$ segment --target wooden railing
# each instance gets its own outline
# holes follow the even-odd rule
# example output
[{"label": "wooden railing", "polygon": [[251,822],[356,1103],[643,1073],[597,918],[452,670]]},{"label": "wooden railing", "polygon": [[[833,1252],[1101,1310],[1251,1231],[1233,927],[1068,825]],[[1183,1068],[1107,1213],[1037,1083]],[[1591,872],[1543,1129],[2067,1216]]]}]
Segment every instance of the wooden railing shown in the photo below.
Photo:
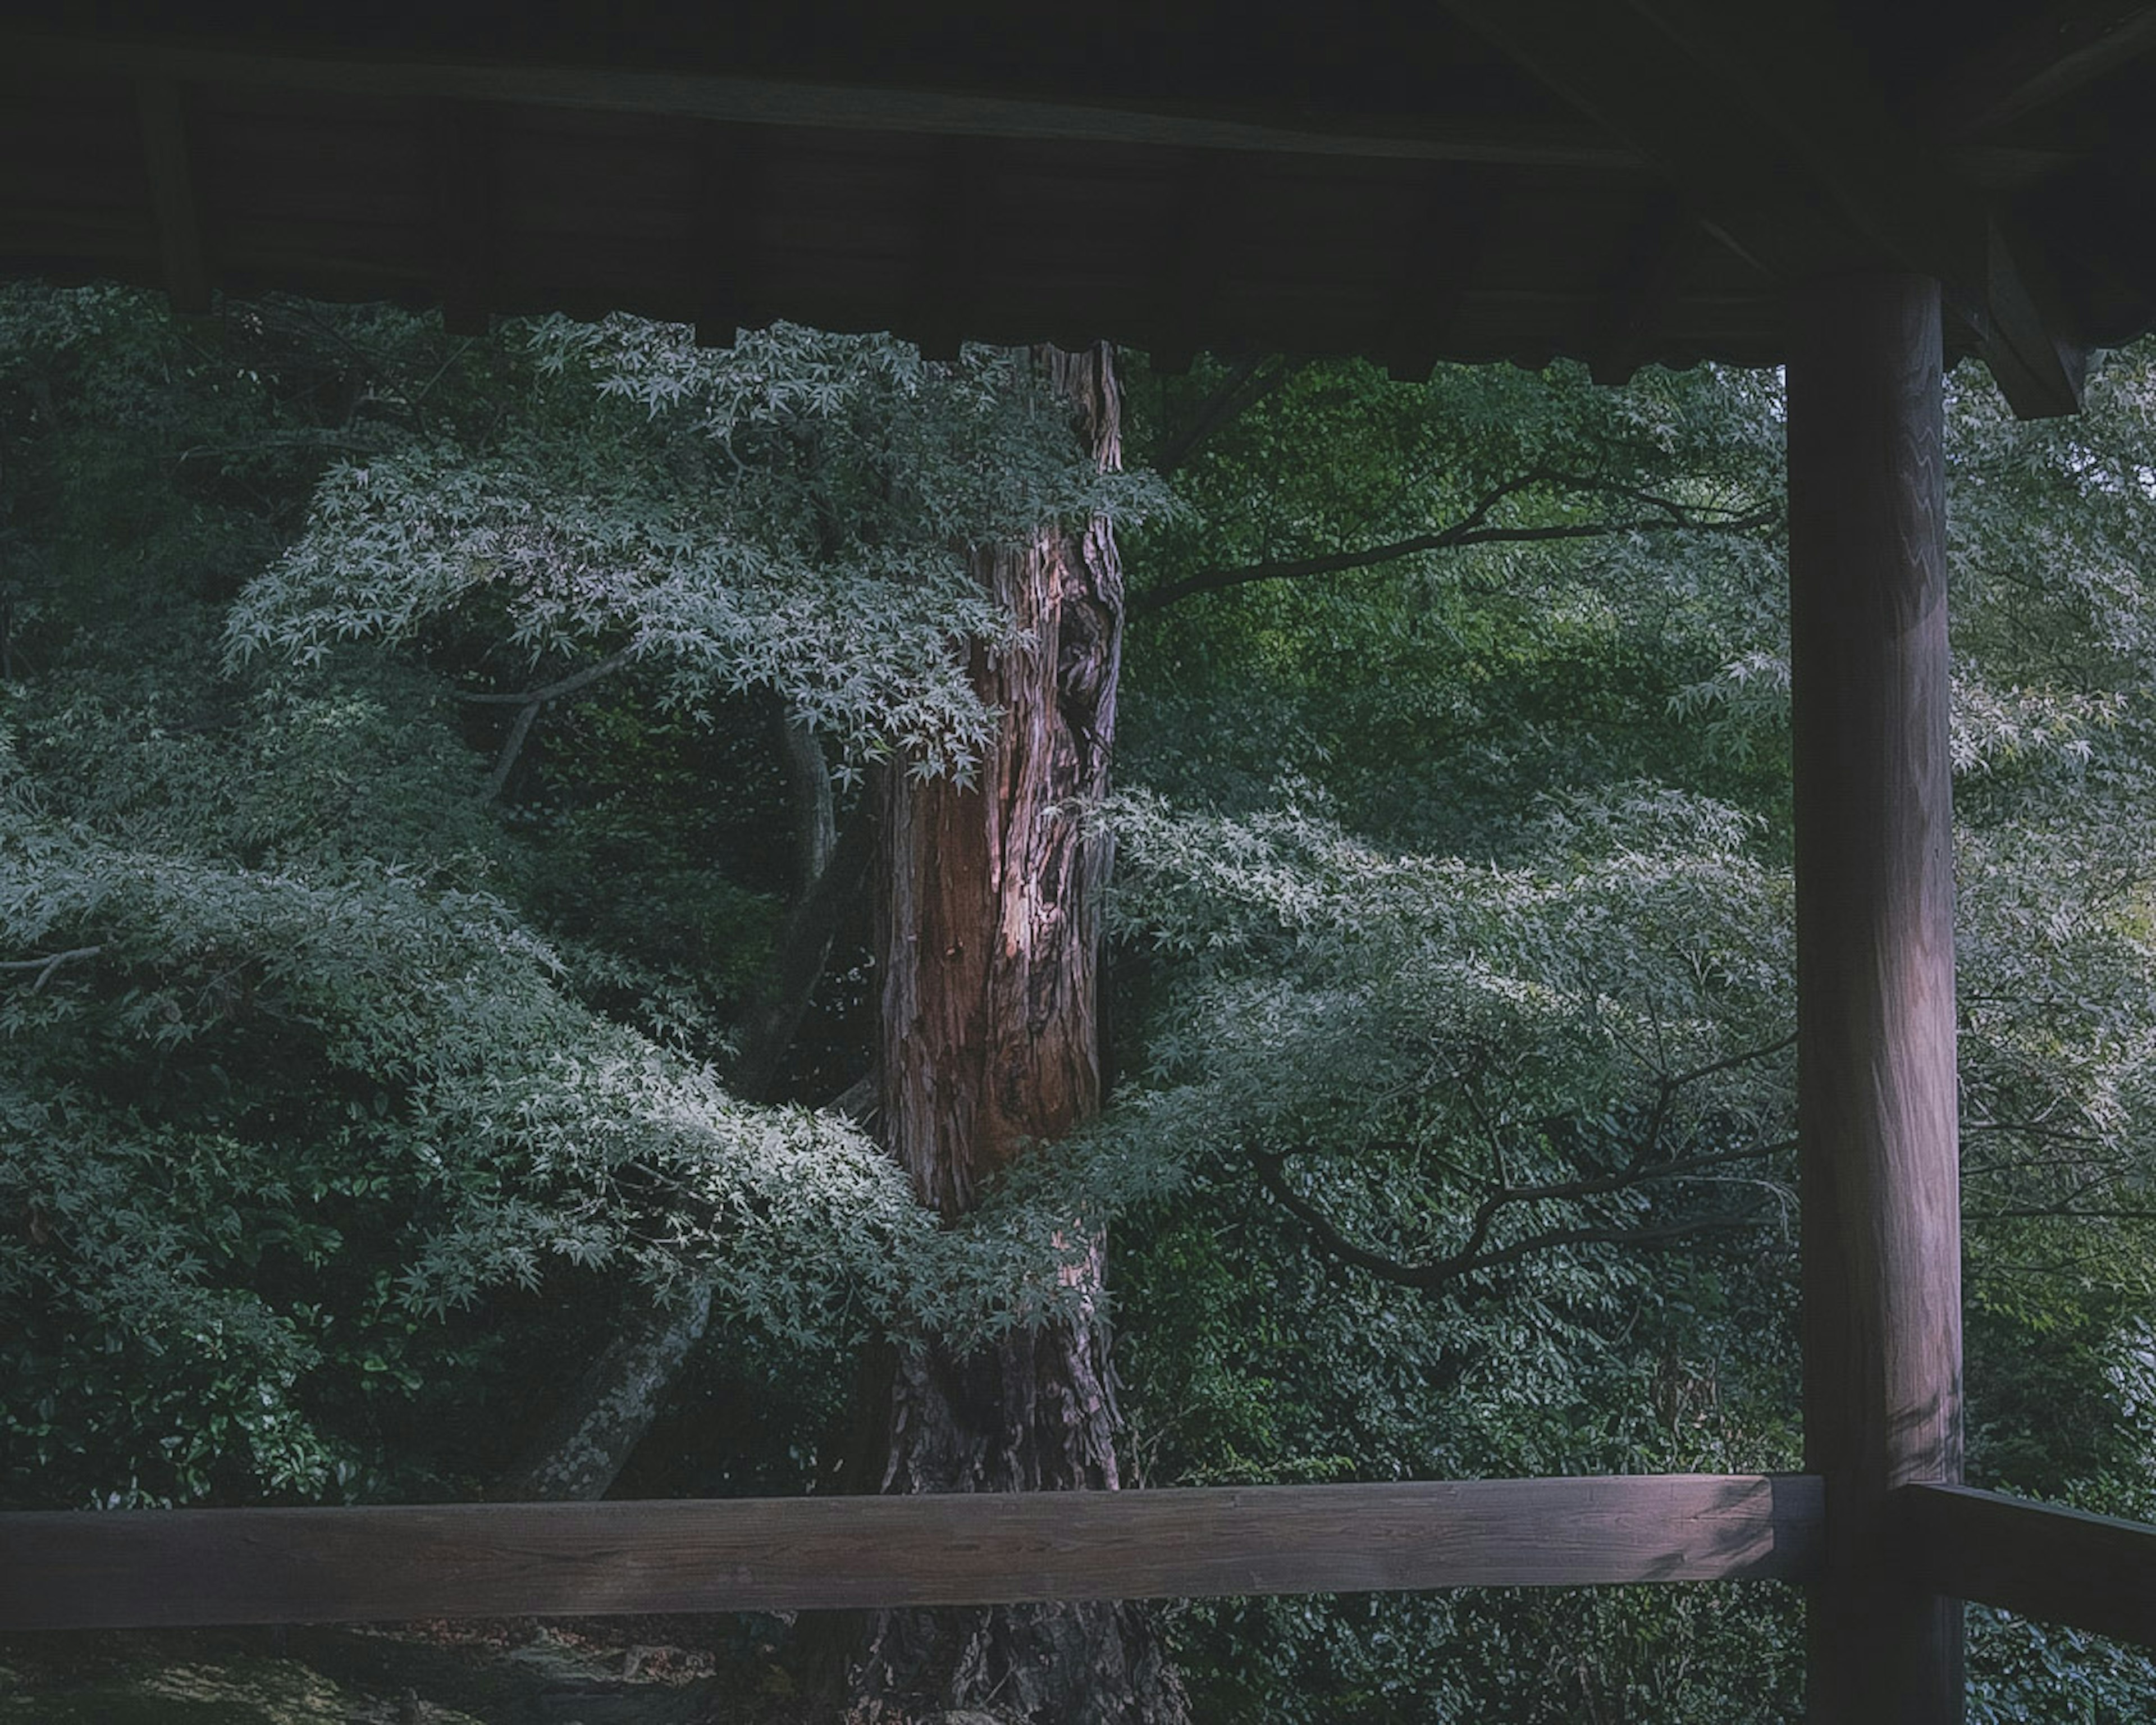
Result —
[{"label": "wooden railing", "polygon": [[[1816,1476],[1628,1476],[1096,1492],[510,1505],[0,1514],[0,1630],[984,1604],[1018,1601],[1768,1579],[1803,1584],[1820,1574],[1825,1494]],[[2156,1647],[2156,1528],[1958,1486],[1909,1486],[1895,1495],[1912,1566],[1926,1589]]]},{"label": "wooden railing", "polygon": [[1941,1594],[2065,1624],[2156,1648],[2156,1526],[2102,1517],[1963,1486],[1909,1486],[1898,1494],[1921,1578],[1928,1587]]},{"label": "wooden railing", "polygon": [[384,1507],[19,1513],[0,1517],[0,1629],[198,1625],[468,1616],[742,1610],[1768,1578],[1802,1581],[1816,1567],[1823,1523],[1820,1481],[1804,1476],[1652,1476],[1097,1492]]}]

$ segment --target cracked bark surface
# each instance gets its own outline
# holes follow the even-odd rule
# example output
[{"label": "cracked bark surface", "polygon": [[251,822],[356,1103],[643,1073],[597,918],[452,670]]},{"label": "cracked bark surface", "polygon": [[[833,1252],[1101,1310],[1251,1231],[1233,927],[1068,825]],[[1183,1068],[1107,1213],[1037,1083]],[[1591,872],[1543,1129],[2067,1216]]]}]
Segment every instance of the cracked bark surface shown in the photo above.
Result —
[{"label": "cracked bark surface", "polygon": [[[1025,633],[1022,644],[976,655],[972,671],[983,699],[1004,716],[996,742],[973,785],[888,775],[882,795],[877,940],[882,989],[879,1130],[923,1202],[952,1219],[972,1209],[993,1178],[1036,1142],[1057,1138],[1097,1113],[1102,1099],[1098,988],[1101,891],[1111,862],[1110,842],[1086,814],[1106,790],[1114,729],[1124,598],[1122,570],[1108,522],[1097,518],[1074,529],[1045,529],[1026,544],[976,550],[974,572]],[[1081,1296],[1077,1317],[1035,1332],[1019,1332],[963,1356],[931,1344],[901,1353],[895,1365],[880,1479],[885,1491],[1114,1490],[1122,1484],[1114,1445],[1118,1424],[1106,1328],[1092,1308],[1103,1268],[1096,1228],[1089,1252],[1065,1271]],[[968,1707],[1044,1725],[1181,1725],[1188,1712],[1145,1607],[1106,1603],[875,1615],[851,1685],[855,1720],[918,1719]],[[1118,394],[1110,351],[1101,346],[1079,353],[1041,350],[1036,360],[1070,404],[1081,436],[1104,469],[1120,462]]]}]

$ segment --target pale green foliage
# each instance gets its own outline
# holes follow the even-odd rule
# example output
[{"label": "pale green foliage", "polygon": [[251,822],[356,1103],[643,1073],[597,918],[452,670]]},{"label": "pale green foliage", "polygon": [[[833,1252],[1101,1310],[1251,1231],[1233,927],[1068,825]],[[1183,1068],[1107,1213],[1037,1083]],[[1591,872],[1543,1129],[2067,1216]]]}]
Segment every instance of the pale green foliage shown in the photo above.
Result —
[{"label": "pale green foliage", "polygon": [[[331,1371],[321,1309],[249,1273],[264,1255],[326,1268],[362,1230],[373,1260],[397,1266],[387,1304],[424,1322],[576,1267],[633,1271],[661,1296],[713,1290],[721,1317],[808,1348],[930,1327],[962,1337],[1042,1319],[1074,1296],[1057,1268],[1085,1245],[1070,1219],[1106,1213],[1098,1173],[1074,1162],[1045,1168],[964,1229],[944,1230],[913,1200],[899,1169],[856,1127],[829,1114],[737,1101],[709,1069],[593,1014],[572,996],[547,947],[491,893],[444,886],[353,849],[298,871],[214,855],[204,809],[190,801],[154,810],[140,783],[116,795],[93,764],[126,757],[43,732],[38,752],[73,774],[33,775],[11,741],[0,764],[0,949],[10,961],[74,955],[0,973],[0,1043],[11,1051],[0,1094],[0,1206],[37,1224],[0,1235],[0,1297],[172,1363],[200,1377],[226,1361],[245,1467],[262,1490],[331,1491],[351,1466],[302,1410]],[[175,792],[188,790],[221,751],[205,737],[157,737]],[[288,738],[318,735],[350,695],[328,694],[327,716],[285,695]],[[181,1442],[195,1429],[138,1399],[131,1414]],[[146,1475],[99,1486],[99,1496],[172,1496]],[[247,795],[228,798],[224,819],[242,832],[258,812]]]},{"label": "pale green foliage", "polygon": [[[1307,803],[1239,819],[1179,813],[1153,798],[1125,797],[1114,814],[1125,876],[1113,903],[1122,937],[1199,957],[1173,1024],[1152,1044],[1158,1079],[1142,1111],[1196,1154],[1297,1152],[1313,1193],[1368,1189],[1394,1256],[1437,1257],[1456,1246],[1481,1182],[1522,1186],[1577,1174],[1579,1147],[1550,1123],[1630,1122],[1643,1170],[1706,1150],[1773,1144],[1791,1129],[1785,1039],[1790,1014],[1787,876],[1753,854],[1753,822],[1712,801],[1638,786],[1549,807],[1543,854],[1532,866],[1498,867],[1456,858],[1388,853],[1355,840]],[[1780,1212],[1787,1195],[1765,1169],[1738,1166],[1676,1174],[1689,1203]],[[1673,1194],[1649,1181],[1602,1197],[1591,1214],[1607,1226],[1644,1220]],[[1524,1203],[1490,1235],[1492,1250],[1556,1224],[1565,1209]]]},{"label": "pale green foliage", "polygon": [[966,565],[968,547],[1028,537],[1048,521],[1136,506],[1142,487],[1094,472],[1078,450],[1064,409],[1035,385],[1024,357],[981,348],[943,366],[889,338],[829,336],[783,324],[747,334],[724,353],[696,348],[686,329],[619,316],[591,326],[550,319],[531,333],[539,368],[532,408],[490,449],[422,444],[328,471],[305,532],[240,599],[229,627],[236,660],[265,649],[314,664],[348,639],[413,640],[451,616],[496,629],[512,655],[535,667],[619,652],[661,667],[675,699],[692,705],[712,691],[765,687],[843,743],[850,762],[892,758],[916,773],[968,773],[992,726],[966,672],[966,643],[1007,643],[1012,625],[991,606]]}]

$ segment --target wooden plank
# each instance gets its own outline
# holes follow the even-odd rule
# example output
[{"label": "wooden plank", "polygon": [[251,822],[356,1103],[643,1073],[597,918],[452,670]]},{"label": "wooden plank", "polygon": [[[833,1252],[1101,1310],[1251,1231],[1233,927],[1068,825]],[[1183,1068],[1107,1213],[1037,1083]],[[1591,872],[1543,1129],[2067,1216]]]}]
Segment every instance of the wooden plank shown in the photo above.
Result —
[{"label": "wooden plank", "polygon": [[1629,381],[1656,349],[1672,302],[1703,239],[1697,220],[1678,199],[1664,193],[1652,199],[1626,238],[1616,270],[1604,287],[1603,302],[1596,325],[1584,343],[1591,377],[1598,383],[1620,385]]},{"label": "wooden plank", "polygon": [[204,314],[210,309],[212,283],[187,144],[186,120],[178,84],[172,79],[152,76],[141,79],[136,85],[137,108],[162,276],[173,310],[184,315]]},{"label": "wooden plank", "polygon": [[0,31],[0,59],[22,66],[131,77],[151,75],[233,86],[263,85],[347,95],[520,103],[782,126],[1344,157],[1637,172],[1635,152],[1575,125],[1434,114],[1400,125],[1364,120],[1287,125],[1257,122],[1180,105],[1084,103],[874,85],[847,85],[609,67],[367,60],[363,59]]},{"label": "wooden plank", "polygon": [[1152,369],[1162,375],[1185,374],[1200,347],[1219,345],[1211,333],[1222,326],[1221,301],[1234,249],[1246,229],[1246,203],[1235,161],[1213,152],[1188,151],[1163,167],[1173,174],[1173,208],[1153,264],[1148,358]]},{"label": "wooden plank", "polygon": [[968,331],[979,324],[975,305],[991,251],[987,218],[994,202],[996,172],[992,156],[971,140],[945,137],[924,160],[913,235],[915,255],[906,303],[913,313],[907,331],[925,359],[955,362]]},{"label": "wooden plank", "polygon": [[768,181],[763,144],[759,135],[740,126],[713,126],[701,143],[698,161],[697,209],[691,231],[690,276],[696,284],[696,309],[693,321],[700,346],[730,347],[741,328],[759,326],[767,320],[762,293]]},{"label": "wooden plank", "polygon": [[1958,1725],[1962,1717],[1961,1611],[1909,1580],[1888,1505],[1897,1486],[1959,1480],[1962,1450],[1959,1223],[1940,312],[1938,284],[1926,278],[1873,276],[1809,290],[1794,305],[1788,392],[1805,1464],[1825,1479],[1830,1508],[1825,1576],[1811,1594],[1810,1717],[1821,1725]]},{"label": "wooden plank", "polygon": [[1403,242],[1385,323],[1372,343],[1373,354],[1397,381],[1427,382],[1440,357],[1450,351],[1451,333],[1491,241],[1510,207],[1501,177],[1488,173],[1440,170],[1423,189],[1414,218],[1399,224]]},{"label": "wooden plank", "polygon": [[385,1620],[416,1617],[796,1609],[1070,1599],[1804,1577],[1815,1568],[1822,1512],[1819,1481],[1802,1476],[1654,1476],[1455,1482],[1027,1494],[365,1508],[24,1513],[0,1517],[0,1630]]},{"label": "wooden plank", "polygon": [[1920,1574],[1938,1592],[2156,1648],[2156,1526],[2092,1514],[1963,1486],[1911,1485],[1897,1494]]}]

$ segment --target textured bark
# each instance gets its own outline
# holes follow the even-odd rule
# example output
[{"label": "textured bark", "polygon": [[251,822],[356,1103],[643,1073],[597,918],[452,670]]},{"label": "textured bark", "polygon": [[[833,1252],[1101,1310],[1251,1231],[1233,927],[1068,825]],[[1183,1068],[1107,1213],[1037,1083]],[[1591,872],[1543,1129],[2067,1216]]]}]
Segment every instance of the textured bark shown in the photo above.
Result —
[{"label": "textured bark", "polygon": [[[973,672],[983,699],[1004,716],[996,742],[971,785],[889,774],[883,795],[877,945],[882,984],[879,1129],[922,1201],[953,1219],[975,1206],[990,1179],[1034,1142],[1057,1138],[1099,1111],[1101,1089],[1098,991],[1100,892],[1111,860],[1108,839],[1086,816],[1106,788],[1124,609],[1122,571],[1108,523],[1097,519],[1074,530],[1045,529],[1027,544],[976,551],[975,572],[1025,634],[1023,644],[977,656]],[[902,1354],[896,1366],[880,1483],[890,1491],[1114,1490],[1122,1485],[1114,1446],[1117,1418],[1106,1329],[1084,1297],[1079,1317],[963,1355],[931,1345]],[[857,1718],[919,1718],[942,1708],[993,1706],[1001,1715],[1061,1725],[1182,1721],[1183,1702],[1143,1607],[1108,1603],[878,1615],[853,1683]],[[1038,356],[1104,468],[1120,460],[1118,394],[1108,349]],[[1070,1272],[1081,1292],[1098,1288],[1101,1267],[1097,1240],[1091,1257]]]}]

